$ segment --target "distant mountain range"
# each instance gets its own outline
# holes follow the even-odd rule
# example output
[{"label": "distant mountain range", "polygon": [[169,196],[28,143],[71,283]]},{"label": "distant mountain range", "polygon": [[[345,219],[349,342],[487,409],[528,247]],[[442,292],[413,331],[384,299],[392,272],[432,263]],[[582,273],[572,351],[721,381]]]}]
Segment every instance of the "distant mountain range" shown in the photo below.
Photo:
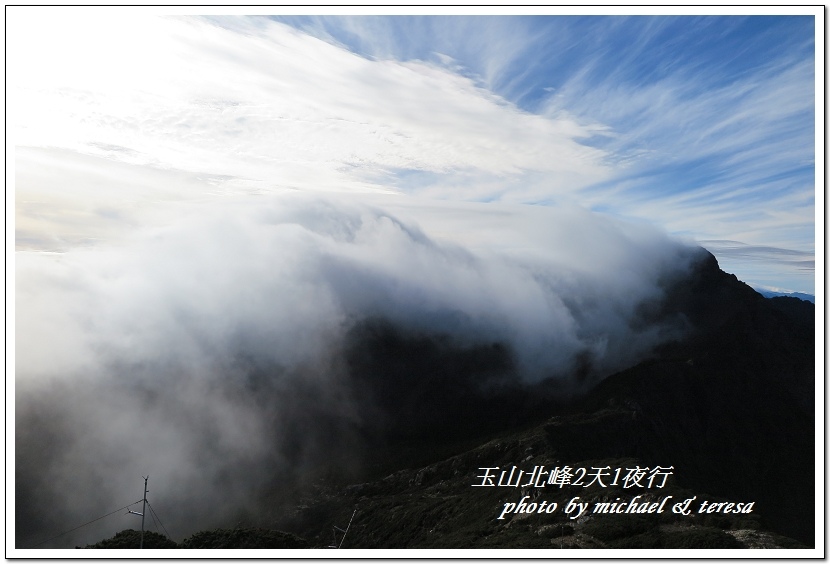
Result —
[{"label": "distant mountain range", "polygon": [[814,295],[798,292],[778,292],[756,288],[755,290],[763,296],[767,298],[780,297],[791,297],[810,302],[815,304],[815,297]]}]

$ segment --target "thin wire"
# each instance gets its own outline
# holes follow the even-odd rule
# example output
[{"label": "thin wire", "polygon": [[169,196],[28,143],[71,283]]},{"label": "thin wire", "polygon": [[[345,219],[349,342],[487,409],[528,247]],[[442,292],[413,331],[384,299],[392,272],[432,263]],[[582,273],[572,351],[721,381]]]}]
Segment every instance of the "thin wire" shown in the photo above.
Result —
[{"label": "thin wire", "polygon": [[30,548],[35,548],[51,540],[53,540],[78,529],[100,520],[113,514],[128,508],[133,505],[144,500],[139,500],[125,506],[96,519],[90,521],[47,539],[29,547]]},{"label": "thin wire", "polygon": [[158,524],[154,515],[152,511],[151,512],[151,518],[156,529],[156,532],[159,533],[159,529]]},{"label": "thin wire", "polygon": [[151,516],[155,514],[155,519],[158,519],[158,523],[161,524],[163,530],[165,530],[165,534],[166,534],[168,539],[172,540],[172,538],[166,528],[161,521],[160,518],[156,513],[148,501],[147,503],[150,508],[151,512]]}]

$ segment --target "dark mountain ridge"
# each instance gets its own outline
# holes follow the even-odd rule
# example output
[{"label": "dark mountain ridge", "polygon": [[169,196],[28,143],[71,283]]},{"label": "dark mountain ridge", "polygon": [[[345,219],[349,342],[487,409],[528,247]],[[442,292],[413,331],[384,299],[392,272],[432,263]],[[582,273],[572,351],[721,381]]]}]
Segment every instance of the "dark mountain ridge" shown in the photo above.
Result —
[{"label": "dark mountain ridge", "polygon": [[[462,342],[447,335],[415,331],[378,316],[355,322],[348,332],[330,390],[301,378],[289,389],[278,376],[280,367],[245,358],[243,386],[272,427],[272,447],[263,460],[227,462],[239,476],[248,471],[268,476],[256,500],[209,527],[236,527],[193,536],[214,544],[260,546],[276,528],[307,540],[312,547],[331,546],[333,526],[344,527],[355,514],[345,547],[380,548],[656,548],[803,547],[815,544],[815,313],[813,304],[790,298],[765,298],[719,267],[713,255],[698,248],[690,271],[661,281],[662,298],[641,305],[629,320],[635,328],[668,327],[675,334],[639,363],[608,376],[589,351],[578,357],[570,375],[528,383],[522,378],[515,353],[505,343],[482,340]],[[666,488],[634,490],[616,486],[472,487],[485,468],[528,470],[538,468],[672,469]],[[633,492],[651,504],[667,497],[752,504],[751,514],[586,515],[571,520],[561,511],[575,495],[592,504],[630,498]],[[27,467],[18,461],[17,523],[38,527],[45,509],[37,503],[38,483],[25,481]],[[555,513],[498,515],[508,505],[525,497],[532,503],[558,503]],[[275,398],[287,394],[294,399],[276,410],[266,409]],[[353,411],[340,409],[320,397],[343,398]],[[178,523],[181,530],[207,529],[197,521]],[[61,420],[53,414],[44,420],[57,434]],[[62,444],[59,434],[37,436],[53,438],[56,448]],[[18,444],[44,447],[42,439]]]},{"label": "dark mountain ridge", "polygon": [[[552,381],[525,388],[502,376],[511,370],[509,353],[496,345],[459,352],[432,340],[403,335],[379,322],[363,330],[359,358],[352,358],[353,374],[360,374],[384,419],[383,432],[374,435],[375,465],[363,484],[348,486],[331,482],[309,495],[295,512],[279,519],[283,527],[322,544],[331,536],[331,526],[358,509],[351,541],[353,547],[512,547],[557,545],[551,539],[568,528],[578,546],[676,547],[757,546],[745,539],[770,534],[783,535],[811,547],[815,542],[815,424],[814,403],[815,349],[814,304],[783,298],[766,299],[732,275],[722,272],[714,256],[705,251],[689,277],[667,283],[667,297],[651,316],[683,318],[690,326],[686,338],[661,346],[649,360],[606,378],[581,398],[563,397]],[[496,520],[497,509],[509,500],[503,488],[471,488],[480,467],[543,466],[673,467],[672,490],[675,498],[692,497],[755,503],[752,515],[678,518],[672,515],[640,522],[608,516],[574,524],[547,515]],[[585,491],[592,500],[631,492],[596,490]],[[390,365],[401,378],[391,383],[373,375],[388,374]],[[423,380],[418,377],[434,365],[444,367]],[[786,546],[791,540],[767,541],[767,546]],[[567,488],[556,493],[564,505]]]}]

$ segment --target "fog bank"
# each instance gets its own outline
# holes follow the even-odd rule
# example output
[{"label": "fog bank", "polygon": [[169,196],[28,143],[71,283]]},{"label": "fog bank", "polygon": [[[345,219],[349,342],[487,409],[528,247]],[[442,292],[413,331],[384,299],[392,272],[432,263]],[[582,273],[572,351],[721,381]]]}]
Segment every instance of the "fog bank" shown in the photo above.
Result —
[{"label": "fog bank", "polygon": [[[127,240],[59,253],[16,253],[16,468],[17,548],[22,548],[141,498],[141,475],[151,474],[149,500],[176,541],[202,528],[273,516],[275,507],[296,502],[296,489],[337,471],[340,478],[356,475],[367,458],[362,450],[405,410],[426,414],[452,408],[417,404],[431,400],[422,391],[407,398],[423,368],[423,390],[439,389],[455,376],[464,383],[453,394],[483,394],[494,381],[520,386],[553,378],[568,393],[577,393],[608,374],[644,359],[656,345],[683,334],[684,320],[659,316],[664,286],[688,270],[695,252],[647,225],[629,224],[576,209],[425,203],[394,197],[366,198],[362,204],[333,196],[282,194],[189,204],[175,223],[137,231]],[[90,543],[140,523],[134,516],[115,516],[43,546],[66,547]],[[407,342],[428,343],[407,349],[433,351],[411,362],[378,348],[377,323]]]}]

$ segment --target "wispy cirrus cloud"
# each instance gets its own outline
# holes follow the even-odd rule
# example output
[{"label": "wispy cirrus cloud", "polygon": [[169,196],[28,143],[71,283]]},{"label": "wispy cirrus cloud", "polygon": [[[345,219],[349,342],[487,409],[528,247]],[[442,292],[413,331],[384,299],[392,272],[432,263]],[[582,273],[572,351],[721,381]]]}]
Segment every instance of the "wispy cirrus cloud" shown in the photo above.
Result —
[{"label": "wispy cirrus cloud", "polygon": [[[599,149],[609,177],[585,187],[573,183],[565,190],[527,166],[520,174],[497,180],[505,188],[490,197],[547,204],[568,199],[607,213],[651,220],[676,233],[698,239],[739,238],[747,243],[813,252],[815,235],[815,102],[814,21],[810,16],[656,17],[472,17],[367,18],[361,17],[290,17],[281,19],[306,32],[378,60],[431,60],[471,79],[523,110],[552,119],[568,119],[585,129],[579,143]],[[429,193],[454,191],[453,196],[472,199],[481,193],[436,181],[428,186]],[[785,274],[786,265],[769,265],[797,286],[812,285],[802,272]]]},{"label": "wispy cirrus cloud", "polygon": [[[49,35],[66,36],[67,50],[58,57],[29,47],[23,33],[14,40],[35,55],[16,77],[22,109],[17,119],[21,144],[64,146],[84,152],[97,152],[102,143],[130,148],[133,156],[142,155],[146,164],[247,178],[267,185],[319,189],[398,190],[398,171],[437,172],[471,185],[469,178],[509,176],[529,170],[548,173],[551,184],[563,189],[606,177],[601,152],[577,142],[591,131],[570,119],[550,119],[523,111],[464,76],[423,61],[369,60],[275,22],[256,18],[215,19],[171,19],[131,21],[126,38],[113,41],[104,55],[92,44],[75,45],[69,36],[94,32],[54,22]],[[121,71],[105,80],[94,79],[95,94],[89,93],[89,68],[105,68],[117,62]],[[133,36],[159,37],[149,52]],[[45,73],[52,78],[48,88],[40,84],[37,77]],[[60,139],[61,132],[72,132],[72,139]],[[83,67],[83,72],[72,72],[72,66]],[[475,197],[489,197],[486,189]],[[564,158],[546,159],[552,153]]]},{"label": "wispy cirrus cloud", "polygon": [[[18,19],[9,36],[16,50],[9,63],[13,129],[19,145],[64,150],[163,171],[175,171],[207,186],[170,189],[184,199],[212,194],[292,189],[358,192],[379,191],[450,200],[582,205],[608,214],[650,220],[673,233],[701,240],[728,239],[813,253],[815,236],[814,25],[812,17],[576,17],[433,17],[134,17],[94,19],[47,11]],[[31,192],[19,219],[25,224],[46,203]],[[128,212],[119,190],[97,195],[107,207]],[[809,280],[800,275],[777,284],[808,291]],[[44,37],[62,49],[47,49]]]},{"label": "wispy cirrus cloud", "polygon": [[[712,18],[369,18],[145,17],[144,12],[16,8],[7,10],[10,133],[15,147],[16,280],[15,379],[16,543],[29,546],[76,522],[110,511],[113,497],[133,486],[127,467],[157,475],[175,531],[218,526],[244,511],[265,518],[281,512],[306,482],[322,476],[328,462],[359,468],[366,431],[383,433],[383,404],[372,403],[348,359],[371,354],[358,333],[379,317],[407,335],[434,339],[462,352],[495,345],[505,353],[504,377],[515,383],[555,378],[567,392],[647,357],[654,346],[685,334],[683,318],[654,316],[668,283],[686,275],[698,256],[666,231],[705,243],[743,280],[785,289],[812,291],[813,222],[812,19]],[[117,525],[97,524],[56,542],[65,546],[99,540]],[[203,493],[218,486],[231,493],[218,504]]]},{"label": "wispy cirrus cloud", "polygon": [[[608,125],[612,134],[597,142],[618,165],[618,172],[608,181],[583,190],[587,204],[611,213],[655,219],[674,232],[700,239],[732,238],[750,245],[782,248],[813,254],[815,237],[815,178],[814,147],[815,83],[813,53],[813,21],[808,18],[675,18],[629,22],[621,34],[640,28],[640,37],[624,50],[626,62],[607,73],[601,72],[614,57],[603,51],[549,100],[548,113],[563,111]],[[811,274],[768,255],[769,277],[773,270],[797,287],[812,287]],[[746,278],[756,278],[759,265],[749,265],[734,255],[720,254],[727,266]],[[613,42],[619,21],[613,21],[601,35]],[[653,72],[642,75],[644,66]]]}]

